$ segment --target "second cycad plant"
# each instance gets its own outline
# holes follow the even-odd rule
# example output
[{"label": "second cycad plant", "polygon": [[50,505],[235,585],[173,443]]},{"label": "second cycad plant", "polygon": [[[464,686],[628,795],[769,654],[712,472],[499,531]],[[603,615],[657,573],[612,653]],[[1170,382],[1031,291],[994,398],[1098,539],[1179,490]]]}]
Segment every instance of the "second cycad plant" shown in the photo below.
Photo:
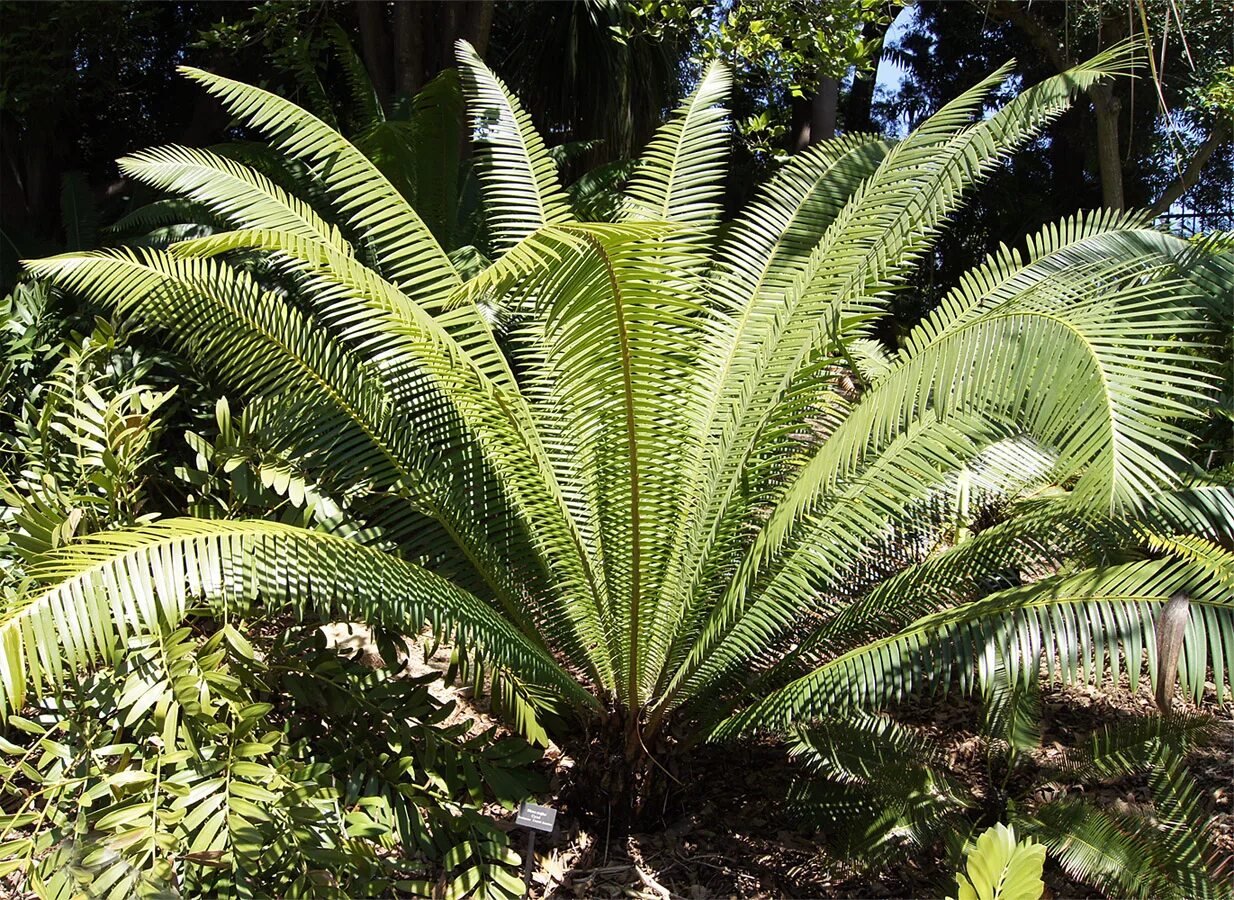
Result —
[{"label": "second cycad plant", "polygon": [[[169,147],[123,160],[125,173],[199,202],[234,229],[159,250],[81,252],[28,264],[31,272],[159,329],[246,409],[265,437],[366,524],[373,543],[264,522],[179,519],[94,536],[49,554],[36,569],[39,582],[0,622],[0,707],[19,707],[30,683],[40,690],[114,651],[115,634],[174,625],[190,604],[287,606],[414,633],[426,623],[487,667],[498,709],[532,738],[577,722],[605,722],[618,777],[610,788],[634,804],[656,747],[789,725],[854,705],[871,706],[922,688],[987,678],[997,657],[1017,680],[1036,672],[1041,657],[1064,678],[1155,668],[1153,620],[1172,593],[1185,592],[1191,607],[1179,668],[1187,691],[1230,679],[1234,556],[1217,544],[1232,522],[1229,489],[1182,478],[1186,420],[1205,402],[1205,305],[1230,296],[1232,255],[1185,244],[1123,213],[1080,215],[988,257],[893,352],[873,340],[877,321],[969,187],[1066,109],[1074,92],[1128,70],[1127,48],[1107,52],[982,115],[1010,65],[959,96],[898,144],[860,134],[822,143],[789,161],[736,220],[720,228],[729,125],[723,106],[730,78],[712,65],[644,152],[612,223],[577,223],[546,147],[518,102],[465,43],[458,49],[494,263],[466,282],[415,210],[361,151],[312,115],[264,90],[190,68],[184,71],[317,183],[311,200],[295,199],[256,171],[208,152]],[[998,510],[980,529],[966,510]],[[1020,572],[1058,573],[1021,585]]]}]

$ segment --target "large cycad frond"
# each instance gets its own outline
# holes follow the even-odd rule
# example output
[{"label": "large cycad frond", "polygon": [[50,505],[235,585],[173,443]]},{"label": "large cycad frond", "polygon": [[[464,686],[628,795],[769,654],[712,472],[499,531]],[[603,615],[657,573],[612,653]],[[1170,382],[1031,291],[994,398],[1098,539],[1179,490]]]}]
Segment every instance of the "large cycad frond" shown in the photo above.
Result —
[{"label": "large cycad frond", "polygon": [[390,398],[371,371],[292,306],[261,287],[246,273],[207,259],[183,259],[156,251],[114,251],[95,254],[58,257],[31,264],[31,270],[43,277],[53,277],[99,302],[170,332],[190,356],[214,371],[230,388],[242,396],[281,397],[286,405],[286,431],[301,435],[300,452],[318,451],[329,456],[344,478],[378,478],[386,487],[420,479],[431,470],[432,458],[410,432],[398,429]]},{"label": "large cycad frond", "polygon": [[218,522],[180,518],[126,532],[101,533],[49,555],[31,569],[34,577],[48,587],[33,590],[9,606],[0,622],[0,645],[5,650],[0,675],[0,710],[19,709],[30,686],[40,692],[99,659],[108,660],[125,635],[177,626],[193,604],[201,601],[241,612],[255,603],[289,605],[294,611],[376,622],[410,634],[429,624],[442,635],[454,635],[495,662],[584,706],[595,702],[544,650],[522,635],[488,605],[429,571],[344,539],[266,522]]},{"label": "large cycad frond", "polygon": [[722,107],[731,87],[731,76],[720,63],[712,63],[695,89],[657,132],[643,154],[626,191],[626,203],[621,218],[625,220],[667,221],[698,226],[712,225],[719,217],[727,144],[727,112]]},{"label": "large cycad frond", "polygon": [[337,213],[370,245],[384,275],[406,292],[432,308],[443,302],[447,293],[459,284],[459,277],[427,225],[369,159],[328,125],[288,101],[261,89],[189,67],[182,67],[181,71],[216,96],[231,113],[266,136],[276,149],[294,159],[303,161],[323,183]]},{"label": "large cycad frond", "polygon": [[767,333],[746,339],[738,362],[725,368],[725,382],[718,388],[724,396],[711,427],[712,468],[707,477],[710,525],[723,516],[747,455],[756,452],[761,436],[787,424],[775,419],[777,409],[791,421],[801,406],[784,402],[796,392],[826,389],[816,377],[818,353],[845,337],[860,335],[860,326],[884,309],[886,290],[904,276],[969,188],[986,175],[1001,158],[1039,131],[1067,107],[1075,91],[1126,69],[1129,51],[1112,50],[1075,69],[1030,88],[989,118],[964,127],[980,107],[986,92],[1007,76],[1006,68],[950,103],[886,155],[876,172],[857,191],[818,242],[784,298],[783,308],[766,322]]},{"label": "large cycad frond", "polygon": [[[276,232],[233,232],[178,246],[178,254],[201,257],[249,246],[278,252],[309,278],[304,290],[331,329],[343,335],[380,370],[410,432],[434,447],[440,461],[437,467],[455,500],[457,529],[474,529],[477,545],[499,537],[492,519],[477,524],[471,511],[489,484],[488,471],[495,474],[510,506],[518,513],[518,521],[553,577],[553,590],[537,598],[552,611],[540,624],[563,645],[589,659],[596,674],[608,671],[598,613],[590,598],[594,595],[592,562],[582,543],[525,398],[517,389],[510,370],[482,321],[471,317],[455,322],[453,311],[436,318],[359,262],[309,242],[297,241]],[[467,457],[459,455],[459,447],[471,447],[488,469],[466,468]],[[490,556],[483,565],[505,583],[501,572],[511,565]],[[478,329],[468,334],[467,324]]]},{"label": "large cycad frond", "polygon": [[688,486],[682,483],[680,464],[696,451],[688,439],[694,422],[680,414],[697,404],[687,391],[704,307],[699,282],[687,274],[700,269],[701,248],[664,223],[625,223],[613,225],[567,225],[540,230],[468,286],[476,291],[516,292],[515,315],[520,323],[514,335],[527,375],[526,390],[541,433],[554,436],[546,440],[560,483],[573,486],[572,509],[603,571],[602,593],[596,598],[613,632],[608,637],[621,678],[617,686],[623,697],[636,697],[645,687],[645,660],[677,535],[676,526]]},{"label": "large cycad frond", "polygon": [[469,43],[461,40],[456,44],[456,53],[468,107],[472,137],[476,144],[487,229],[494,244],[499,250],[506,250],[535,230],[544,226],[568,222],[573,219],[570,203],[559,182],[557,169],[530,117],[500,79],[486,67]]},{"label": "large cycad frond", "polygon": [[234,227],[279,230],[320,241],[341,252],[351,253],[351,249],[336,227],[329,225],[306,203],[294,197],[253,169],[206,150],[170,146],[141,152],[122,158],[118,163],[122,173],[159,189],[178,194],[200,203]]},{"label": "large cycad frond", "polygon": [[[992,676],[996,659],[1004,660],[1012,677],[1021,680],[1035,676],[1042,657],[1050,676],[1067,682],[1126,671],[1137,684],[1144,664],[1153,680],[1158,676],[1154,619],[1172,596],[1181,593],[1188,596],[1194,612],[1186,632],[1178,670],[1185,690],[1198,699],[1205,683],[1194,676],[1215,665],[1214,676],[1230,684],[1234,631],[1234,606],[1228,586],[1213,578],[1209,567],[1168,559],[1139,561],[998,592],[974,602],[923,617],[896,634],[856,648],[763,699],[722,726],[717,734],[730,734],[751,728],[779,728],[821,713],[837,704],[884,703],[921,689],[945,690],[954,676],[963,685]],[[1234,571],[1234,555],[1216,550],[1223,570]]]},{"label": "large cycad frond", "polygon": [[[923,343],[918,355],[890,368],[784,486],[754,497],[774,510],[747,551],[726,592],[709,611],[705,626],[686,617],[683,637],[696,642],[674,683],[692,678],[719,641],[731,644],[705,666],[709,671],[758,654],[755,649],[787,631],[802,608],[802,597],[821,593],[883,528],[908,525],[907,504],[998,438],[1024,432],[1054,453],[1053,478],[1062,479],[1083,472],[1071,502],[1101,510],[1135,504],[1176,480],[1165,450],[1186,445],[1187,433],[1167,418],[1194,414],[1196,376],[1187,356],[1158,352],[1179,334],[1204,329],[1194,317],[1172,321],[1164,314],[1178,298],[1182,283],[1154,273],[1152,256],[1122,255],[1062,275],[1049,271],[1024,274],[1016,293],[1005,297],[937,344]],[[857,480],[870,461],[892,456],[905,440],[918,458],[896,479],[874,464],[875,482],[889,487],[887,502]],[[921,427],[927,413],[940,421],[931,429]],[[756,578],[764,572],[776,575],[756,589]],[[1147,387],[1141,379],[1146,371],[1155,377]]]}]

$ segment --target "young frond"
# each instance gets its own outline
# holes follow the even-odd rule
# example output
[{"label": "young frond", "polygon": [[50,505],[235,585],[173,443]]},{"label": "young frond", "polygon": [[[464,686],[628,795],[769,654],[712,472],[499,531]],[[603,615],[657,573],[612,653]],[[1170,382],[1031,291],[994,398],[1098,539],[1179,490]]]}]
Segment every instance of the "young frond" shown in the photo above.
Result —
[{"label": "young frond", "polygon": [[731,76],[720,63],[712,63],[695,89],[657,132],[645,151],[626,190],[626,203],[621,218],[628,220],[668,221],[697,226],[713,225],[718,218],[727,153],[728,127],[727,111],[722,107],[731,89]]},{"label": "young frond", "polygon": [[476,145],[487,228],[495,247],[505,251],[539,227],[573,221],[571,205],[560,185],[556,167],[530,117],[500,79],[491,72],[468,43],[460,40],[455,47],[468,108],[471,137]]}]

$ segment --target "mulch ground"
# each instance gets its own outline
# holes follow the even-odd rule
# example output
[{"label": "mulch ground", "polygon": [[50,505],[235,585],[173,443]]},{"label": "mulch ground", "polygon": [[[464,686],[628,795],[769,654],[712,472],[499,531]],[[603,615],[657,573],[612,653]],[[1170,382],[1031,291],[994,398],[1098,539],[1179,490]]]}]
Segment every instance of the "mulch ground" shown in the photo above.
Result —
[{"label": "mulch ground", "polygon": [[[921,856],[902,866],[875,873],[852,871],[825,856],[816,835],[783,818],[782,799],[793,772],[781,749],[771,744],[750,743],[739,747],[701,747],[685,761],[675,795],[662,811],[663,828],[618,840],[598,824],[588,825],[570,809],[568,797],[573,760],[551,751],[551,778],[561,795],[546,800],[560,810],[556,834],[538,845],[533,897],[724,898],[927,898],[944,896],[955,891],[954,872],[940,856]],[[1110,721],[1156,711],[1147,691],[1130,692],[1125,684],[1048,688],[1043,695],[1043,741],[1037,756],[1047,763],[1081,742],[1086,735]],[[1193,754],[1186,763],[1212,809],[1211,832],[1217,851],[1234,858],[1234,717],[1229,706],[1223,709],[1208,701],[1203,708],[1218,717],[1215,741]],[[955,697],[936,702],[915,704],[897,711],[897,719],[925,731],[946,746],[956,772],[985,765],[983,746],[977,731],[978,709],[974,702]],[[1091,787],[1089,797],[1104,805],[1137,804],[1148,801],[1143,779],[1127,779]],[[1047,898],[1101,898],[1100,892],[1074,882],[1047,860]]]}]

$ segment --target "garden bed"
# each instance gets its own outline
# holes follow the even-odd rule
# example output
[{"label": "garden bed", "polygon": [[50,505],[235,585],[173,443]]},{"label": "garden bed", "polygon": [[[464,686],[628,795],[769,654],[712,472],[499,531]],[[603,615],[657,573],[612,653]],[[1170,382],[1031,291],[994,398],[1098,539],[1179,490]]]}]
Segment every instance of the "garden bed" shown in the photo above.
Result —
[{"label": "garden bed", "polygon": [[[747,743],[737,748],[705,745],[685,759],[671,807],[663,810],[663,829],[620,839],[605,835],[603,828],[582,824],[567,800],[573,760],[564,755],[549,760],[556,795],[544,801],[559,808],[558,831],[538,848],[534,897],[640,897],[644,898],[781,897],[866,898],[933,897],[954,889],[954,874],[939,855],[923,855],[907,864],[879,872],[855,872],[820,855],[815,834],[785,819],[782,800],[794,772],[781,746],[768,742]],[[1116,688],[1058,687],[1045,690],[1042,748],[1033,755],[1047,763],[1103,725],[1123,717],[1151,714],[1155,709],[1148,691],[1130,692],[1125,684]],[[1205,708],[1218,716],[1216,740],[1190,757],[1187,765],[1212,810],[1215,849],[1234,859],[1234,715],[1210,701]],[[956,772],[968,772],[975,783],[984,778],[977,704],[957,696],[931,703],[917,702],[899,709],[897,717],[928,732],[949,747]],[[1122,779],[1100,785],[1097,802],[1116,808],[1146,801],[1145,779]],[[1073,881],[1048,860],[1046,870],[1047,895],[1056,898],[1101,897],[1098,891]]]}]

